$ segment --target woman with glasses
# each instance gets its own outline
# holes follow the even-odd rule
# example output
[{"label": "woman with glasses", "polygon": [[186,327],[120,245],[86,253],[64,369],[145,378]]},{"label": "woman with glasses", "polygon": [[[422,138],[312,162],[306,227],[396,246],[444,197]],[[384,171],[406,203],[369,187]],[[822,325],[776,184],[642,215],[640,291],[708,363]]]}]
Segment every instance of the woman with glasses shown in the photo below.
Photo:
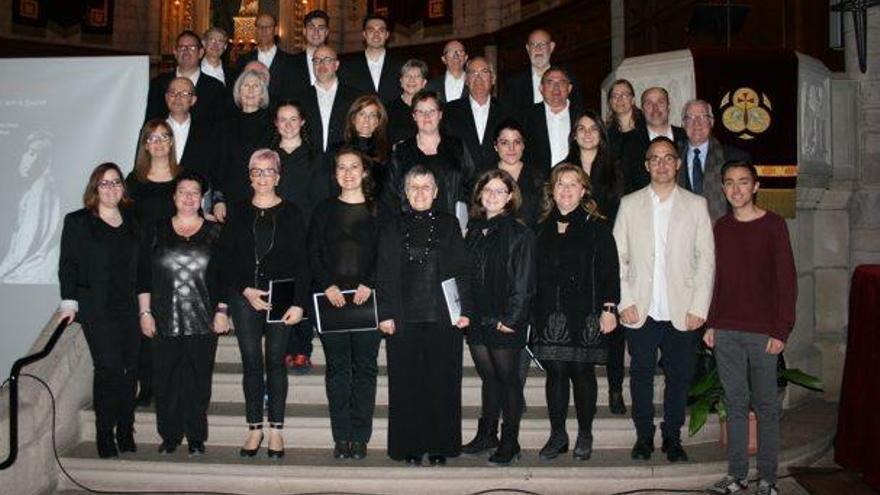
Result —
[{"label": "woman with glasses", "polygon": [[637,128],[645,125],[644,118],[641,111],[635,104],[635,93],[632,84],[626,79],[619,79],[614,81],[607,91],[606,99],[609,111],[605,121],[607,128],[607,138],[612,156],[618,159],[621,155],[621,147],[624,136]]},{"label": "woman with glasses", "polygon": [[[503,170],[495,169],[483,173],[477,181],[472,197],[466,244],[474,264],[473,291],[476,318],[468,331],[467,339],[470,352],[482,382],[482,411],[476,437],[461,449],[464,453],[475,454],[498,447],[489,458],[489,462],[502,465],[511,463],[519,458],[518,432],[523,403],[522,388],[518,373],[521,353],[526,343],[530,302],[535,290],[534,255],[534,237],[530,229],[516,217],[522,198],[513,176]],[[497,438],[499,416],[503,413],[504,422],[501,429],[501,443]]]},{"label": "woman with glasses", "polygon": [[215,303],[217,296],[216,264],[210,263],[215,244],[220,234],[220,225],[203,219],[201,208],[202,196],[207,187],[206,181],[195,172],[184,171],[174,180],[173,199],[176,213],[171,218],[160,221],[150,228],[142,240],[138,281],[138,297],[141,333],[153,341],[155,349],[154,384],[158,433],[162,439],[159,454],[172,454],[186,435],[190,455],[204,454],[208,434],[207,413],[211,395],[211,383],[217,340],[215,333],[225,333],[229,327],[214,327]]},{"label": "woman with glasses", "polygon": [[[436,208],[434,201],[438,194],[438,187],[433,172],[425,166],[415,165],[402,177],[408,205],[406,213],[395,217],[381,228],[379,241],[377,275],[379,328],[386,336],[389,384],[388,453],[393,460],[405,461],[408,466],[420,466],[426,453],[430,465],[444,465],[448,456],[458,456],[461,451],[461,387],[463,342],[461,330],[469,326],[473,309],[471,297],[471,266],[458,223],[453,216]],[[444,295],[445,288],[452,298],[452,287],[456,287],[459,298],[459,312],[450,311]]]},{"label": "woman with glasses", "polygon": [[416,93],[424,89],[427,83],[428,67],[424,61],[416,59],[409,59],[402,65],[400,73],[400,84],[402,92],[399,98],[386,102],[389,122],[389,134],[391,143],[396,143],[416,135],[418,128],[413,118],[412,107],[412,100]]},{"label": "woman with glasses", "polygon": [[91,174],[83,196],[84,208],[66,215],[62,232],[58,273],[62,303],[59,310],[60,320],[69,324],[75,320],[80,323],[89,348],[94,367],[92,401],[95,413],[97,451],[100,458],[116,457],[121,452],[136,452],[136,446],[133,435],[136,377],[140,339],[138,324],[136,285],[138,250],[138,235],[133,216],[125,207],[130,203],[119,167],[113,163],[103,163],[95,168]]},{"label": "woman with glasses", "polygon": [[[281,458],[285,454],[282,433],[288,384],[287,372],[283,362],[290,326],[300,322],[310,294],[310,280],[305,240],[306,226],[299,208],[277,194],[276,188],[280,179],[280,158],[274,150],[258,149],[250,156],[248,172],[253,193],[249,201],[230,204],[227,224],[220,237],[218,261],[220,265],[221,293],[216,318],[224,328],[228,323],[225,306],[234,322],[243,365],[243,385],[249,434],[240,451],[241,457],[255,457],[263,441],[263,397],[268,394],[268,420],[270,429],[267,453],[270,458]],[[293,279],[295,295],[293,301],[276,301],[272,313],[281,318],[279,323],[268,322],[267,312],[270,308],[268,289],[271,281],[283,281]],[[262,352],[264,336],[266,355]]]},{"label": "woman with glasses", "polygon": [[573,455],[576,460],[588,460],[592,453],[592,423],[596,412],[597,386],[594,366],[607,361],[606,337],[617,325],[615,311],[620,295],[620,277],[616,245],[609,229],[590,198],[590,181],[583,169],[575,164],[562,163],[552,170],[545,189],[541,221],[536,230],[537,290],[533,303],[534,319],[530,347],[546,371],[546,396],[551,427],[551,436],[538,454],[547,461],[569,450],[569,439],[566,426],[570,387],[573,391],[578,423],[578,433]]},{"label": "woman with glasses", "polygon": [[[174,205],[172,200],[173,182],[180,169],[176,159],[174,136],[170,126],[164,119],[152,119],[143,126],[140,134],[139,145],[133,170],[126,179],[126,187],[129,197],[134,201],[133,210],[140,229],[144,231],[150,228],[158,221],[168,218],[174,214]],[[153,354],[151,341],[143,336],[140,351],[138,374],[139,391],[136,402],[141,405],[148,405],[152,400]]]},{"label": "woman with glasses", "polygon": [[[392,155],[392,169],[397,191],[404,191],[403,177],[416,165],[424,165],[432,172],[439,190],[433,205],[434,210],[459,216],[460,224],[464,224],[466,215],[465,211],[475,167],[471,156],[459,139],[440,132],[440,124],[443,115],[441,101],[437,93],[429,91],[421,91],[412,98],[412,114],[418,128],[416,135],[395,145]],[[457,212],[457,203],[462,203],[459,207]]]}]

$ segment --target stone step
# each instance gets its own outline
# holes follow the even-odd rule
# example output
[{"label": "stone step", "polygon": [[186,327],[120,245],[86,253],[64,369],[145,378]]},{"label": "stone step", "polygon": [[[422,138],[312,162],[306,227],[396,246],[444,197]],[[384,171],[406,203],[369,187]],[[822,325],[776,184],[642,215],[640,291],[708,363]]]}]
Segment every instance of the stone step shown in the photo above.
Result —
[{"label": "stone step", "polygon": [[[262,449],[258,457],[251,459],[238,458],[238,446],[224,446],[213,442],[214,429],[205,456],[188,457],[184,446],[171,456],[158,456],[154,445],[142,443],[139,452],[110,460],[97,459],[93,442],[82,442],[62,455],[61,464],[72,477],[90,489],[113,491],[151,490],[175,492],[191,491],[254,494],[276,494],[300,492],[343,492],[401,494],[460,494],[495,489],[527,490],[543,494],[578,494],[595,495],[646,488],[701,489],[727,472],[725,452],[714,442],[687,446],[691,462],[670,464],[658,449],[650,461],[634,461],[629,458],[629,448],[597,448],[589,461],[577,462],[568,454],[551,461],[539,461],[536,448],[527,448],[519,462],[509,467],[488,466],[484,457],[464,456],[449,460],[448,466],[435,468],[409,468],[389,459],[379,450],[371,450],[366,460],[333,460],[328,447],[307,448],[296,442],[288,444],[287,456],[278,462],[267,459]],[[781,426],[780,475],[790,466],[811,463],[830,448],[836,422],[836,405],[814,400],[786,412]],[[76,486],[61,473],[58,490],[76,490]],[[235,418],[238,435],[243,435],[239,418]],[[287,440],[298,438],[294,433]]]},{"label": "stone step", "polygon": [[[328,408],[324,405],[287,405],[284,435],[289,445],[299,448],[327,448],[333,445]],[[246,434],[243,403],[212,403],[208,410],[209,439],[208,443],[212,445],[231,446],[240,445]],[[593,426],[594,444],[596,448],[629,448],[636,440],[633,424],[629,416],[613,416],[606,407],[599,407]],[[521,422],[520,441],[522,447],[539,449],[546,442],[550,430],[546,407],[532,407],[528,409]],[[149,408],[136,411],[136,439],[139,443],[156,444],[160,442],[157,432],[155,412]],[[373,435],[369,445],[371,449],[384,449],[387,445],[388,406],[378,405],[374,414]],[[465,443],[475,435],[480,410],[479,406],[464,406],[462,410],[462,433]],[[699,433],[692,437],[683,437],[683,444],[714,443],[720,438],[720,428],[717,421],[709,421]],[[90,408],[80,412],[81,439],[95,439],[94,414]],[[573,445],[578,430],[574,406],[568,412],[567,428]],[[657,417],[662,419],[662,410],[658,407]],[[659,446],[660,440],[659,427],[656,440]]]}]

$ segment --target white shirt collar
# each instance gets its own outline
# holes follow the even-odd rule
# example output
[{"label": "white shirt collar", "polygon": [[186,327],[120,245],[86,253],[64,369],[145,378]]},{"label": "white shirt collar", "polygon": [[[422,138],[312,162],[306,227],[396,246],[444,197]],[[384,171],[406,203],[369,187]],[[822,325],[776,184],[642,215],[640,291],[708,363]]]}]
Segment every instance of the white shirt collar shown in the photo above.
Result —
[{"label": "white shirt collar", "polygon": [[264,51],[257,48],[257,59],[262,63],[269,69],[277,53],[277,45],[273,44],[271,48]]},{"label": "white shirt collar", "polygon": [[317,48],[306,46],[306,63],[308,70],[311,85],[315,85],[316,79],[314,68],[314,64],[312,63],[312,59]]},{"label": "white shirt collar", "polygon": [[175,153],[177,162],[180,163],[187,143],[192,121],[191,115],[188,115],[186,120],[182,123],[178,123],[170,114],[166,120],[172,131],[175,145]]},{"label": "white shirt collar", "polygon": [[491,101],[491,97],[489,97],[484,105],[480,105],[472,96],[469,96],[470,104],[474,118],[474,122],[476,127],[479,142],[482,144],[484,139],[486,128],[487,127]]},{"label": "white shirt collar", "polygon": [[531,74],[532,85],[533,91],[533,103],[539,103],[543,101],[543,97],[540,92],[540,86],[542,75],[540,75],[530,66],[529,70]]},{"label": "white shirt collar", "polygon": [[210,64],[206,58],[203,58],[200,64],[200,71],[205,74],[216,79],[225,85],[225,77],[223,65],[222,63],[218,64],[216,67]]},{"label": "white shirt collar", "polygon": [[456,78],[448,71],[446,70],[444,80],[444,90],[445,98],[447,102],[458,99],[462,97],[465,84],[465,75],[463,72],[461,77]]},{"label": "white shirt collar", "polygon": [[674,134],[671,125],[668,125],[666,130],[662,133],[656,133],[648,127],[648,133],[649,141],[651,141],[657,137],[664,136],[668,138],[674,142]]},{"label": "white shirt collar", "polygon": [[374,88],[378,91],[380,83],[382,68],[388,51],[383,49],[380,56],[374,61],[368,56],[366,50],[364,53],[372,80],[374,84]]},{"label": "white shirt collar", "polygon": [[179,68],[175,68],[175,77],[185,77],[191,80],[194,86],[197,86],[198,82],[201,72],[201,71],[198,67],[194,72],[194,73],[189,76],[185,76],[181,74]]}]

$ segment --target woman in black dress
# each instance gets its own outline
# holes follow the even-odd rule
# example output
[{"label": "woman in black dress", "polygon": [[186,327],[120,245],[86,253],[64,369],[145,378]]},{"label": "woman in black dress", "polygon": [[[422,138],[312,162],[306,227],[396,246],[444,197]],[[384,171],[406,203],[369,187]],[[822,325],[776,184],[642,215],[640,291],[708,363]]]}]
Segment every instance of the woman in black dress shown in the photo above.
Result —
[{"label": "woman in black dress", "polygon": [[[418,128],[418,134],[395,145],[392,155],[392,169],[397,191],[404,193],[403,178],[410,169],[418,165],[426,166],[435,178],[439,192],[432,207],[437,211],[457,215],[461,224],[466,223],[466,205],[469,200],[470,186],[475,172],[474,163],[469,153],[460,140],[452,136],[441,133],[442,105],[439,95],[431,91],[421,91],[414,96],[412,101],[413,115]],[[461,203],[459,208],[457,212],[457,203]]]},{"label": "woman in black dress", "polygon": [[[339,196],[325,200],[315,210],[309,230],[308,245],[310,264],[315,291],[324,293],[332,306],[341,307],[349,304],[362,305],[370,299],[375,281],[378,234],[377,209],[371,190],[370,171],[361,152],[351,148],[343,148],[336,154],[336,178],[341,189]],[[377,330],[346,333],[326,333],[321,336],[327,364],[325,377],[334,444],[333,457],[339,459],[346,458],[361,459],[365,457],[372,430],[372,419],[375,403],[378,350],[382,335]],[[355,290],[354,294],[345,297],[341,291]]]},{"label": "woman in black dress", "polygon": [[[434,175],[426,166],[414,166],[404,177],[405,192],[410,211],[383,226],[380,234],[377,278],[380,330],[386,334],[389,382],[388,451],[390,457],[413,466],[421,465],[425,453],[432,465],[445,465],[447,457],[459,455],[461,448],[461,387],[463,342],[461,330],[469,325],[473,309],[471,299],[471,267],[458,223],[452,215],[438,210],[433,205],[438,189]],[[453,286],[453,279],[460,298],[460,315],[453,321],[444,298],[443,283]]]},{"label": "woman in black dress", "polygon": [[[243,384],[249,435],[240,452],[241,457],[255,457],[263,440],[263,403],[264,391],[268,396],[268,419],[270,428],[268,454],[270,458],[281,458],[285,454],[282,433],[288,384],[287,371],[283,363],[290,327],[301,321],[310,293],[310,279],[305,239],[306,226],[298,208],[278,195],[276,191],[280,175],[280,156],[270,149],[259,149],[252,154],[248,169],[253,194],[249,201],[230,204],[227,223],[221,235],[218,256],[222,289],[219,302],[227,306],[234,323],[243,365]],[[274,301],[287,307],[275,308],[275,312],[283,315],[278,323],[267,323],[267,311],[271,308],[267,299],[270,281],[293,280],[295,294],[293,302]],[[229,325],[221,304],[216,324]],[[265,361],[262,349],[264,335],[266,352]]]},{"label": "woman in black dress", "polygon": [[[486,171],[477,181],[472,198],[466,244],[474,263],[473,292],[476,319],[469,328],[467,337],[469,348],[482,383],[482,411],[476,438],[461,449],[463,453],[475,454],[498,447],[488,461],[497,464],[508,464],[519,458],[518,430],[522,409],[522,388],[518,373],[521,352],[526,343],[530,304],[535,290],[534,255],[534,237],[532,231],[516,217],[521,200],[519,189],[513,177],[502,169]],[[497,439],[498,418],[502,411],[504,418],[500,446]]]},{"label": "woman in black dress", "polygon": [[59,311],[60,319],[69,323],[76,319],[80,323],[87,342],[94,366],[92,401],[95,413],[97,452],[101,458],[116,457],[119,452],[135,452],[136,448],[133,433],[137,360],[140,337],[137,312],[136,283],[138,252],[138,234],[133,217],[124,207],[130,203],[119,167],[112,163],[104,163],[95,168],[91,174],[83,196],[84,208],[66,215],[62,233],[58,275],[62,302]]},{"label": "woman in black dress", "polygon": [[[580,166],[590,178],[590,196],[596,203],[598,213],[605,217],[609,226],[613,226],[625,185],[624,177],[617,161],[611,156],[610,148],[604,126],[597,113],[587,110],[576,119],[569,146],[570,152],[567,162]],[[607,371],[607,379],[609,386],[609,405],[611,413],[621,415],[627,412],[623,397],[622,388],[624,373],[624,357],[626,344],[623,332],[614,332],[607,337],[608,352]]]},{"label": "woman in black dress", "polygon": [[210,263],[215,244],[220,234],[220,225],[203,219],[201,212],[202,197],[208,183],[196,173],[184,171],[175,180],[173,197],[176,213],[173,217],[156,223],[142,240],[139,276],[139,319],[141,332],[155,344],[154,385],[158,434],[163,439],[158,451],[163,454],[173,453],[186,435],[190,455],[203,455],[208,434],[207,413],[211,395],[212,375],[217,341],[216,333],[225,333],[229,328],[213,327],[218,289],[215,264]]},{"label": "woman in black dress", "polygon": [[385,102],[387,107],[389,122],[389,134],[392,144],[396,143],[414,136],[418,130],[412,114],[412,102],[413,96],[424,89],[428,81],[428,66],[424,61],[416,59],[409,59],[402,66],[400,72],[400,84],[402,92],[399,98]]},{"label": "woman in black dress", "polygon": [[498,155],[497,168],[509,173],[515,180],[519,189],[522,201],[517,215],[530,227],[534,227],[537,223],[543,191],[543,186],[546,174],[525,163],[523,159],[526,144],[523,127],[515,119],[504,119],[495,129],[493,140],[495,149]]},{"label": "woman in black dress", "polygon": [[594,365],[607,360],[606,335],[614,330],[617,323],[614,309],[619,301],[619,267],[616,246],[609,227],[598,214],[589,196],[589,178],[581,167],[563,162],[552,170],[546,189],[541,222],[536,230],[537,290],[533,307],[534,313],[531,349],[546,371],[546,394],[551,426],[551,436],[540,452],[541,459],[552,459],[567,451],[569,442],[565,426],[569,400],[569,385],[573,389],[578,422],[578,436],[573,454],[575,459],[587,460],[592,454],[592,422],[596,412],[597,387]]}]

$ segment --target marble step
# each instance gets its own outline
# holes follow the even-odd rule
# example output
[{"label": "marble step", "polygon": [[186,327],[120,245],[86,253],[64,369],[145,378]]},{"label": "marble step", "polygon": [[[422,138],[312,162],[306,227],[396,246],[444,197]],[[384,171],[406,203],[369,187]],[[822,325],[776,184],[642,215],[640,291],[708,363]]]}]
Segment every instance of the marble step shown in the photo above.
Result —
[{"label": "marble step", "polygon": [[[658,449],[650,461],[632,461],[629,456],[629,448],[595,448],[592,459],[584,462],[574,461],[568,453],[552,461],[539,461],[536,447],[527,447],[520,461],[509,467],[488,466],[484,457],[463,456],[449,460],[446,467],[409,468],[391,460],[380,450],[374,448],[363,461],[333,460],[327,447],[309,448],[297,442],[289,443],[286,457],[279,461],[268,460],[263,452],[253,460],[238,457],[238,447],[214,443],[212,438],[205,456],[187,457],[185,446],[169,457],[157,455],[154,444],[141,443],[139,452],[110,460],[97,459],[94,444],[85,440],[63,454],[60,462],[72,477],[90,489],[113,491],[152,490],[175,492],[191,491],[251,494],[276,494],[310,492],[344,492],[398,494],[462,494],[494,489],[527,490],[544,495],[561,494],[605,495],[615,492],[648,488],[701,489],[725,474],[727,469],[725,453],[715,441],[686,447],[692,461],[670,465]],[[780,473],[784,475],[788,466],[808,464],[818,458],[830,448],[836,423],[836,406],[817,399],[786,412],[781,426]],[[60,473],[58,489],[77,493],[78,487]],[[240,420],[236,418],[238,435],[242,434]]]}]

